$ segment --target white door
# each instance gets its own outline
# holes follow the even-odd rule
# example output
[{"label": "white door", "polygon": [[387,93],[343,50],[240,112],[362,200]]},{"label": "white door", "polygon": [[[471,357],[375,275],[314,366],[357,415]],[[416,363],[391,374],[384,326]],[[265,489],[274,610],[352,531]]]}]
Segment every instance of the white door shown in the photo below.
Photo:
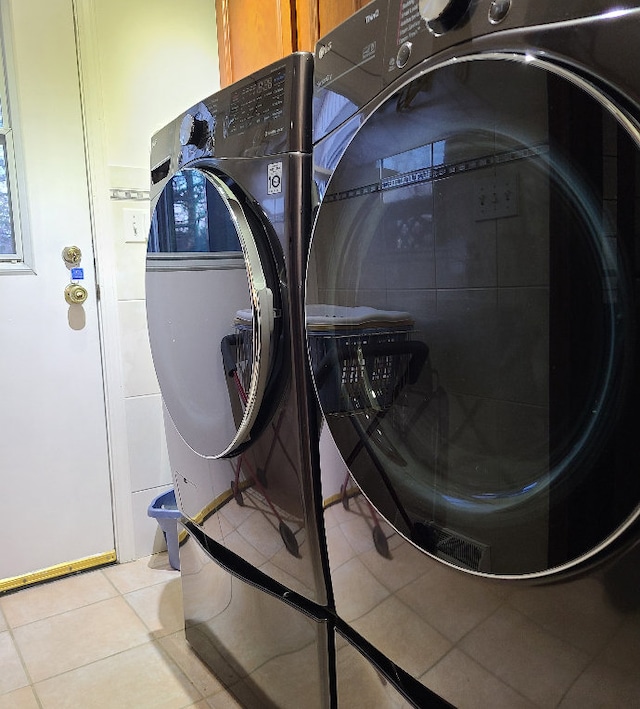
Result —
[{"label": "white door", "polygon": [[[23,225],[31,246],[30,269],[20,273],[0,273],[0,480],[2,484],[2,551],[0,555],[0,590],[8,581],[44,569],[46,576],[115,558],[111,493],[92,239],[72,0],[38,2],[10,1],[11,27],[5,27],[13,45],[9,71],[15,90],[13,110],[20,124],[23,185],[21,209],[27,217]],[[89,292],[84,305],[68,305],[63,294],[72,277],[60,254],[69,244],[81,248],[84,279],[79,281]]]}]

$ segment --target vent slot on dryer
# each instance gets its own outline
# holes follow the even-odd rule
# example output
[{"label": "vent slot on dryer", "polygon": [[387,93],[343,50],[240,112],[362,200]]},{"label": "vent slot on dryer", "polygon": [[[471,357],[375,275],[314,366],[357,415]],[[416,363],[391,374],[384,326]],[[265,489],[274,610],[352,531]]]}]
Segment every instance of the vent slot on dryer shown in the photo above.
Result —
[{"label": "vent slot on dryer", "polygon": [[460,534],[450,529],[438,525],[432,522],[425,523],[415,523],[413,529],[413,540],[431,554],[458,567],[466,568],[473,571],[490,572],[490,546]]}]

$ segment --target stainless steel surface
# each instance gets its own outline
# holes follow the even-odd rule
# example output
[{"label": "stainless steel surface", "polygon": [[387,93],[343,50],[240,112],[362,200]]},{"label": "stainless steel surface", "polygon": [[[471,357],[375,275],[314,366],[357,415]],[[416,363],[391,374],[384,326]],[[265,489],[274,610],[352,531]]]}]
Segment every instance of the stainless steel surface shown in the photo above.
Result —
[{"label": "stainless steel surface", "polygon": [[337,614],[354,632],[354,642],[375,665],[376,650],[446,700],[460,707],[583,707],[635,705],[640,695],[636,667],[640,634],[637,563],[640,513],[636,410],[640,389],[638,373],[638,175],[640,171],[640,82],[626,67],[640,57],[634,37],[640,26],[639,2],[474,2],[445,33],[427,27],[418,0],[374,2],[318,43],[314,84],[314,176],[319,198],[307,278],[307,305],[379,309],[381,321],[391,311],[407,311],[415,321],[408,340],[426,347],[427,357],[415,368],[401,336],[374,323],[351,328],[350,341],[360,341],[360,358],[343,347],[344,330],[334,327],[333,344],[317,345],[329,335],[307,328],[316,386],[327,421],[321,444],[321,470],[331,578]]},{"label": "stainless steel surface", "polygon": [[305,707],[317,709],[329,706],[327,631],[326,624],[303,613],[288,603],[229,573],[213,560],[190,534],[181,549],[181,573],[186,636],[190,644],[213,670],[218,678],[244,707],[259,709],[270,707],[282,709],[298,709],[302,700]]},{"label": "stainless steel surface", "polygon": [[151,168],[153,221],[147,264],[147,310],[152,351],[165,406],[165,427],[176,496],[189,536],[180,553],[188,641],[245,707],[298,707],[301,696],[309,707],[331,707],[332,662],[326,626],[330,618],[324,568],[325,558],[317,480],[312,479],[317,424],[309,393],[309,374],[302,354],[304,321],[299,287],[311,218],[310,137],[311,55],[297,54],[282,60],[195,104],[153,137]]}]

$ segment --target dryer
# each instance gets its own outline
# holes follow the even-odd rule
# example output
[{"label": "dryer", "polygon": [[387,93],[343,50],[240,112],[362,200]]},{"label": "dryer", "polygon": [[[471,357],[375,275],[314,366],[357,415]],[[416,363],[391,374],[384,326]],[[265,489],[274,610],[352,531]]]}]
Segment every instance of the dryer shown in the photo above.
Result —
[{"label": "dryer", "polygon": [[308,407],[310,380],[303,353],[302,274],[310,225],[311,143],[310,117],[312,54],[298,53],[269,66],[189,108],[153,137],[151,153],[152,226],[149,240],[146,281],[148,324],[153,358],[163,398],[169,457],[178,504],[182,514],[180,556],[187,640],[244,706],[296,706],[302,693],[310,707],[328,706],[330,698],[325,575],[317,493],[311,474],[315,407]]},{"label": "dryer", "polygon": [[639,63],[640,3],[635,1],[575,0],[560,3],[517,0],[375,0],[316,45],[314,82],[314,180],[318,195],[306,281],[307,347],[326,424],[321,442],[321,475],[330,572],[340,641],[368,656],[379,652],[445,700],[459,707],[637,706],[640,695],[640,595],[638,518],[640,514],[638,295],[640,252],[640,88]]}]

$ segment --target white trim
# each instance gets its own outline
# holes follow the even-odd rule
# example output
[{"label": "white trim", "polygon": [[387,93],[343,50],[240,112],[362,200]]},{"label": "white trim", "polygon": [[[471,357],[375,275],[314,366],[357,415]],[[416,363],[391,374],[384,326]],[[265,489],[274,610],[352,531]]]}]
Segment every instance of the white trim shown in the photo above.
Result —
[{"label": "white trim", "polygon": [[16,80],[8,81],[8,77],[16,77],[13,59],[13,19],[11,15],[10,3],[0,0],[0,51],[2,55],[0,63],[0,101],[2,101],[3,123],[2,132],[6,135],[7,157],[7,172],[9,179],[14,181],[10,193],[11,205],[17,254],[15,259],[0,259],[0,274],[35,274],[35,269],[30,235],[26,194],[27,196],[21,149],[21,134],[17,95],[15,91]]},{"label": "white trim", "polygon": [[74,14],[85,141],[96,271],[96,277],[100,290],[98,306],[110,465],[116,552],[119,562],[135,559],[135,546],[131,490],[131,483],[121,351],[116,277],[117,269],[112,227],[108,212],[109,198],[108,168],[106,159],[102,94],[102,81],[98,49],[98,36],[96,27],[94,0],[72,0]]}]

